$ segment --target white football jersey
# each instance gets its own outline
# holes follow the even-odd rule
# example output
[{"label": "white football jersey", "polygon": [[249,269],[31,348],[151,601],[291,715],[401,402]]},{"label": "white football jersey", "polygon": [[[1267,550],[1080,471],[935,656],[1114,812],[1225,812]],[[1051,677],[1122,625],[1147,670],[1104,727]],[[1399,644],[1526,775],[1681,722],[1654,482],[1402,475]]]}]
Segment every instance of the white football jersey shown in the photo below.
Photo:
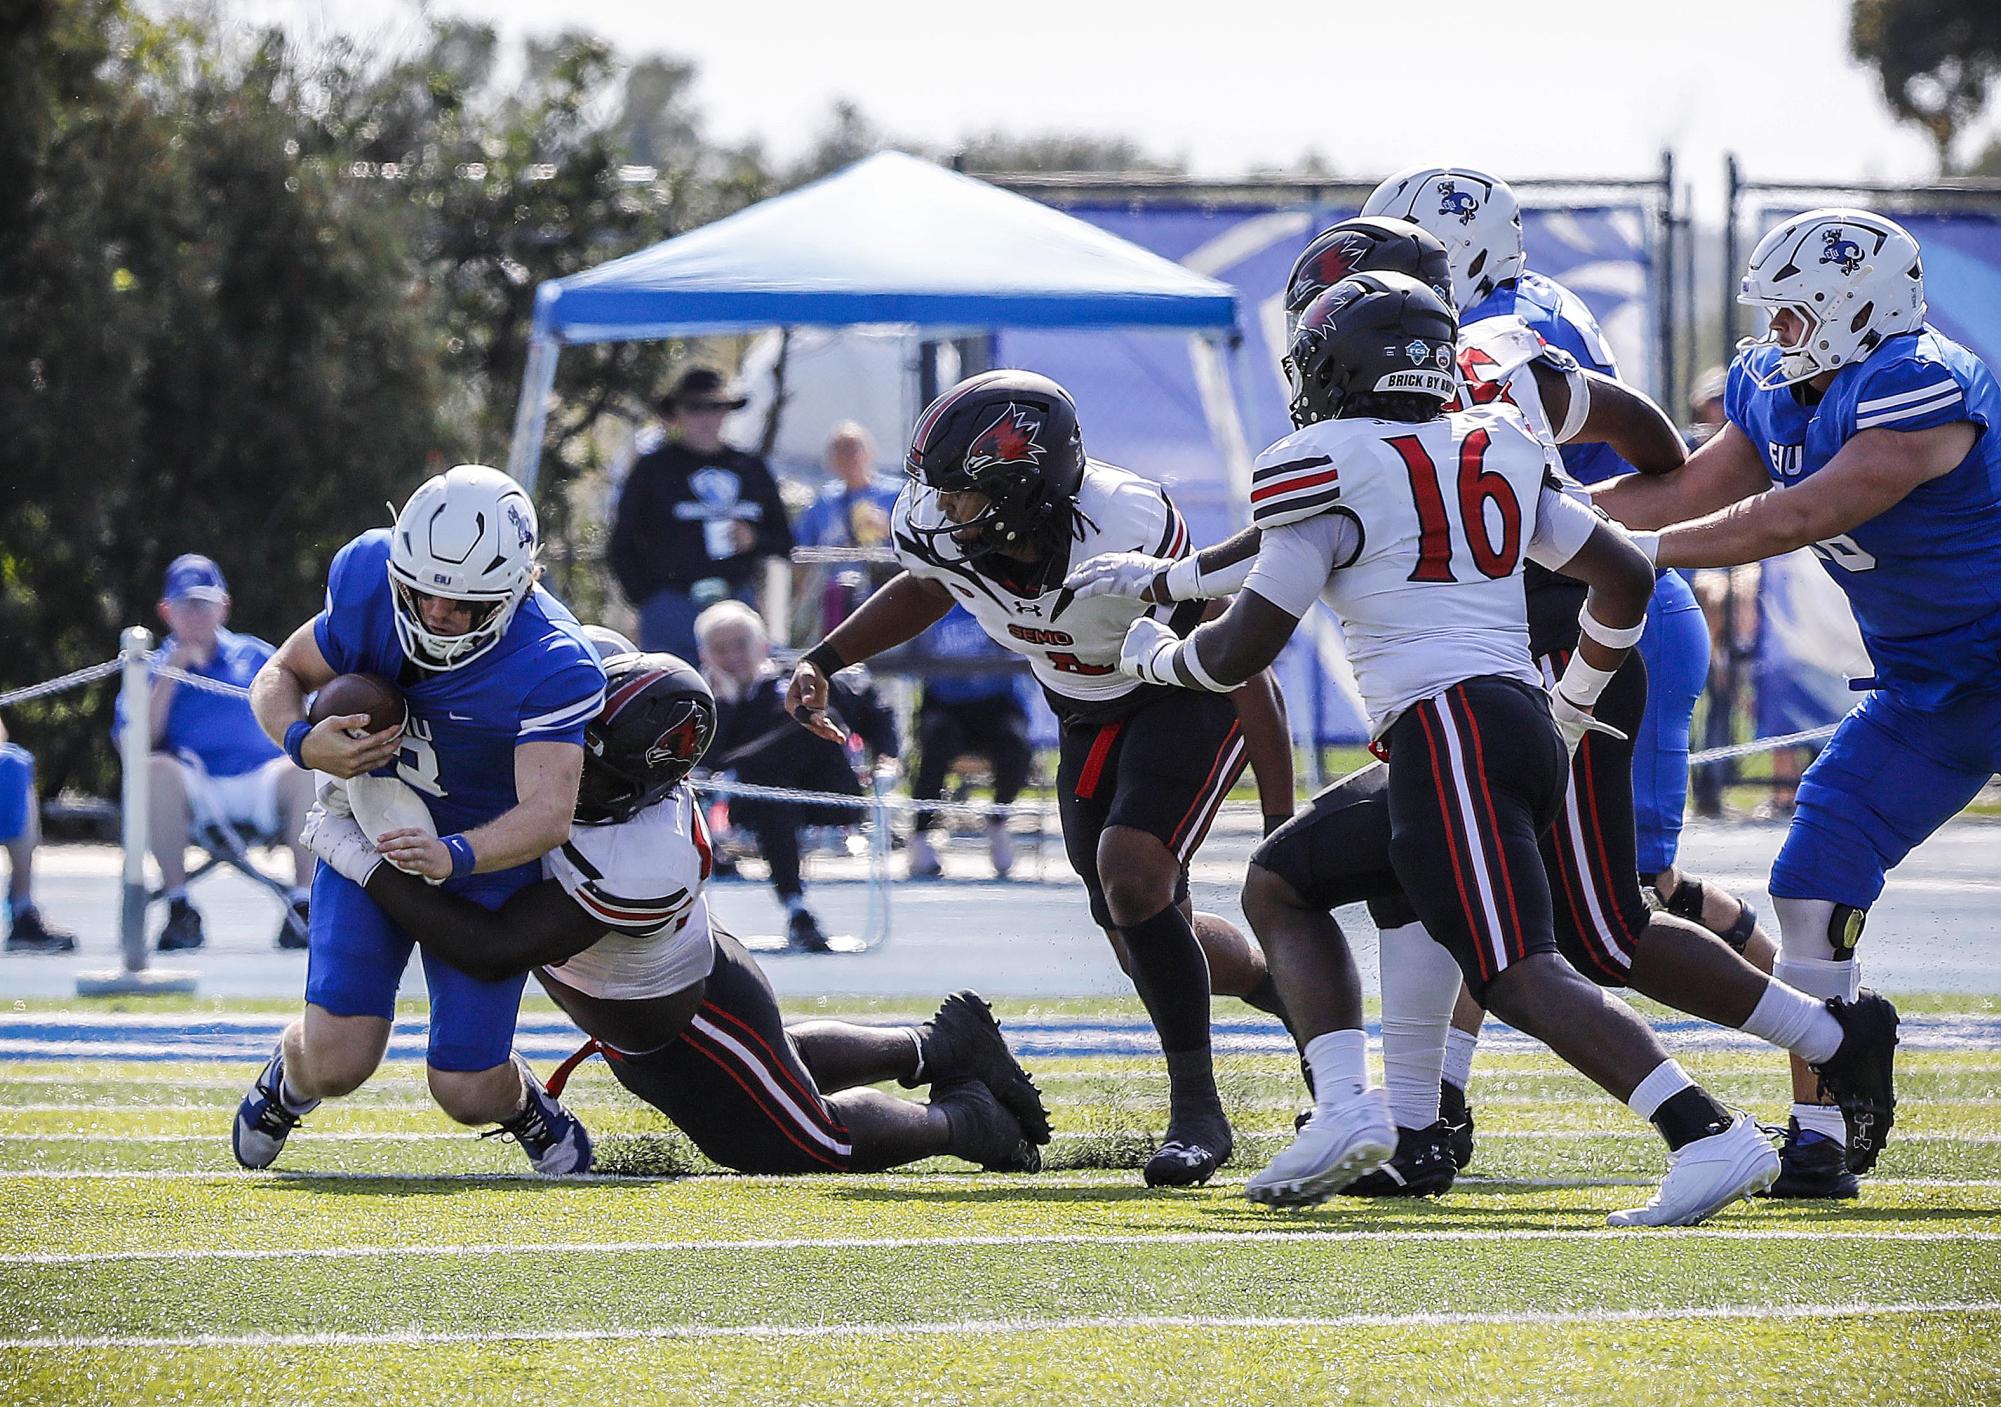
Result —
[{"label": "white football jersey", "polygon": [[574,827],[568,841],[543,857],[544,876],[556,879],[581,908],[604,924],[608,934],[590,947],[544,970],[569,987],[601,999],[630,1000],[669,995],[707,977],[716,956],[703,889],[712,867],[711,848],[705,822],[692,789],[684,785],[621,823]]},{"label": "white football jersey", "polygon": [[1509,314],[1486,318],[1461,327],[1457,344],[1457,363],[1463,390],[1458,402],[1446,408],[1452,410],[1504,401],[1516,406],[1538,438],[1553,448],[1562,442],[1564,427],[1552,424],[1532,370],[1537,361],[1564,376],[1571,383],[1573,408],[1586,404],[1579,394],[1583,370],[1565,350],[1549,345],[1520,316]]},{"label": "white football jersey", "polygon": [[[1264,536],[1246,587],[1298,617],[1319,597],[1339,617],[1375,735],[1410,705],[1475,676],[1497,675],[1539,686],[1543,681],[1530,656],[1522,570],[1542,518],[1565,499],[1548,485],[1554,453],[1531,431],[1516,406],[1494,403],[1415,424],[1358,418],[1321,422],[1299,430],[1262,452],[1253,467],[1253,515]],[[1569,560],[1595,523],[1589,511],[1573,505],[1560,534],[1545,534],[1535,556],[1553,567]]]},{"label": "white football jersey", "polygon": [[932,527],[945,520],[936,495],[914,484],[905,487],[892,516],[892,534],[901,565],[913,575],[945,585],[992,639],[1027,659],[1037,680],[1062,701],[1072,701],[1084,713],[1156,687],[1117,670],[1126,630],[1138,615],[1149,612],[1185,633],[1199,617],[1199,604],[1150,606],[1131,598],[1103,596],[1080,599],[1061,585],[1069,567],[1102,553],[1137,552],[1177,560],[1190,550],[1186,522],[1159,485],[1129,471],[1090,460],[1086,465],[1077,497],[1078,530],[1071,543],[1067,564],[1059,561],[1046,575],[1047,588],[1024,596],[959,557],[948,535],[920,539],[910,527]]}]

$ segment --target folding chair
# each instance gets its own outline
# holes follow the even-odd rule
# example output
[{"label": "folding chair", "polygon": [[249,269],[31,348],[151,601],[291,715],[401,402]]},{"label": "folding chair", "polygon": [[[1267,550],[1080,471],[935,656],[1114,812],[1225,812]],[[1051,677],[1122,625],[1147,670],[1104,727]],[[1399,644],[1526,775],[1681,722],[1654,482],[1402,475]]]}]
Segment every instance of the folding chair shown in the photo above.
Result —
[{"label": "folding chair", "polygon": [[[275,829],[267,833],[251,823],[230,821],[223,815],[204,763],[193,753],[183,749],[176,754],[185,771],[191,816],[189,842],[204,852],[204,859],[186,874],[188,886],[219,867],[230,867],[273,894],[281,904],[284,926],[303,942],[308,937],[305,924],[291,906],[289,885],[259,867],[248,853],[251,846],[274,847],[285,839]],[[164,887],[149,892],[148,904],[165,897]]]}]

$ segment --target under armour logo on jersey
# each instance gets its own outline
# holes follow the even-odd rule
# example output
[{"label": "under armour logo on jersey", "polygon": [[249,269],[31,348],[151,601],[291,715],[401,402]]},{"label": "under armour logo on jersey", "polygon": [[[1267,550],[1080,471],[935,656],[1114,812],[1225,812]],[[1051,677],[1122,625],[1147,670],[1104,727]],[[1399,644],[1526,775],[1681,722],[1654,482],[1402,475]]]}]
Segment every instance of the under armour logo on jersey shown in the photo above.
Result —
[{"label": "under armour logo on jersey", "polygon": [[972,472],[998,464],[1038,464],[1045,450],[1037,438],[1043,423],[1042,418],[1031,408],[1009,403],[992,422],[980,431],[969,444],[964,461],[965,471]]},{"label": "under armour logo on jersey", "polygon": [[1860,268],[1865,258],[1865,251],[1860,243],[1843,235],[1837,226],[1823,231],[1823,249],[1819,262],[1836,264],[1844,274],[1852,275]]},{"label": "under armour logo on jersey", "polygon": [[1039,617],[1043,614],[1042,608],[1038,602],[1019,601],[1014,604],[1017,614],[1027,614]]},{"label": "under armour logo on jersey", "polygon": [[1438,190],[1441,200],[1438,214],[1456,216],[1462,225],[1470,224],[1479,210],[1479,202],[1476,196],[1469,192],[1460,191],[1452,181],[1440,183]]}]

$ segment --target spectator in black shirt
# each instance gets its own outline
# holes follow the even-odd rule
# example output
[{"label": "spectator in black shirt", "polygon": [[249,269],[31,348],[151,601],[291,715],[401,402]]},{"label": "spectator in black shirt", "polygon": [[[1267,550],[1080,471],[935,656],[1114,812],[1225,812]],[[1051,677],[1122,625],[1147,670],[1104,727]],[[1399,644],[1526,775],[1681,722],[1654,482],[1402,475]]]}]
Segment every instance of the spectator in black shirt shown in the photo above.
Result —
[{"label": "spectator in black shirt", "polygon": [[[762,618],[740,602],[724,602],[705,610],[694,624],[700,643],[701,671],[715,693],[718,725],[705,761],[716,772],[750,784],[858,796],[863,792],[856,770],[863,744],[877,762],[898,757],[899,745],[895,720],[867,685],[857,686],[838,676],[831,682],[832,710],[852,732],[847,746],[810,734],[794,724],[783,707],[790,674],[771,665],[769,642]],[[827,951],[827,940],[803,898],[799,830],[806,825],[852,826],[861,814],[856,807],[738,796],[729,802],[730,823],[749,831],[770,868],[773,886],[788,912],[788,940],[796,950]]]},{"label": "spectator in black shirt", "polygon": [[642,649],[695,657],[694,619],[704,608],[724,599],[755,601],[764,561],[789,554],[793,540],[776,484],[761,459],[725,444],[720,435],[725,416],[746,403],[714,368],[695,366],[683,372],[661,404],[668,439],[634,463],[614,511],[609,550],[611,568],[639,615],[638,631]]}]

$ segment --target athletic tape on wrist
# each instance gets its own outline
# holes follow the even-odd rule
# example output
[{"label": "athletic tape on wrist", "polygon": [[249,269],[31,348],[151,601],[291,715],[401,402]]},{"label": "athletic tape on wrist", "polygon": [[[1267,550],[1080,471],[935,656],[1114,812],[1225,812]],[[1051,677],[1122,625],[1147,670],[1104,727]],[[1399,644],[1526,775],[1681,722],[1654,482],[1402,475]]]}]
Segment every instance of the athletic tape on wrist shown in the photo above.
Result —
[{"label": "athletic tape on wrist", "polygon": [[454,834],[442,838],[442,842],[450,855],[452,862],[451,878],[458,879],[472,873],[476,862],[474,851],[468,839],[462,834]]},{"label": "athletic tape on wrist", "polygon": [[1609,626],[1597,619],[1587,608],[1580,609],[1579,622],[1580,633],[1609,649],[1630,649],[1641,639],[1645,628],[1645,619],[1628,628],[1617,628]]},{"label": "athletic tape on wrist", "polygon": [[1199,557],[1192,555],[1173,563],[1164,574],[1163,585],[1169,599],[1174,601],[1200,600],[1202,576],[1199,565]]},{"label": "athletic tape on wrist", "polygon": [[1586,662],[1580,653],[1574,651],[1557,686],[1557,695],[1573,705],[1587,710],[1596,703],[1616,672],[1601,669]]},{"label": "athletic tape on wrist", "polygon": [[305,770],[311,770],[303,759],[302,751],[304,739],[311,731],[312,725],[303,719],[299,719],[288,726],[283,737],[283,749],[295,764]]},{"label": "athletic tape on wrist", "polygon": [[1640,531],[1628,530],[1628,537],[1650,562],[1657,565],[1662,535],[1657,531]]}]

